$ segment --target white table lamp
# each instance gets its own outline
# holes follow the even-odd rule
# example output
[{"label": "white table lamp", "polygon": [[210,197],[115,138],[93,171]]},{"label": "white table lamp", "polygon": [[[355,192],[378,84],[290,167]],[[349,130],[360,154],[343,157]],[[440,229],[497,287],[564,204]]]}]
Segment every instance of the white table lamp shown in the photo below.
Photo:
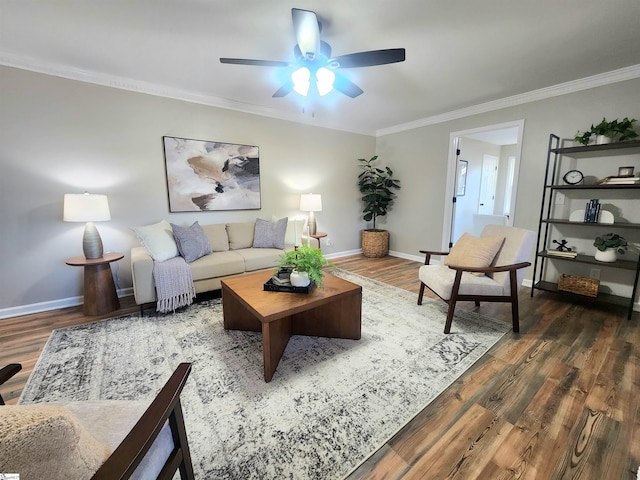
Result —
[{"label": "white table lamp", "polygon": [[308,223],[309,230],[308,234],[312,235],[316,234],[316,222],[314,212],[322,211],[321,194],[309,194],[302,194],[300,200],[300,210],[309,212]]},{"label": "white table lamp", "polygon": [[94,194],[85,193],[83,194],[64,194],[64,209],[63,220],[69,222],[87,222],[85,228],[83,239],[83,250],[85,258],[90,259],[94,259],[103,257],[103,246],[102,241],[94,222],[99,221],[107,221],[111,219],[107,196]]}]

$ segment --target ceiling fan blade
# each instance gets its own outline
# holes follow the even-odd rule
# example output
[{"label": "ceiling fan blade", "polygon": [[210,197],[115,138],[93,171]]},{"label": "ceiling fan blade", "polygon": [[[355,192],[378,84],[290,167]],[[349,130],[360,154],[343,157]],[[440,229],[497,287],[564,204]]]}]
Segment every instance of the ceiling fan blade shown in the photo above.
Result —
[{"label": "ceiling fan blade", "polygon": [[345,77],[341,75],[336,74],[335,80],[333,86],[337,90],[346,95],[352,98],[356,97],[363,93],[363,90]]},{"label": "ceiling fan blade", "polygon": [[250,59],[228,58],[220,58],[220,63],[243,65],[259,66],[276,67],[285,67],[290,66],[288,62],[279,61],[261,60]]},{"label": "ceiling fan blade", "polygon": [[283,97],[289,94],[293,89],[294,85],[292,81],[288,81],[279,88],[272,96],[274,98]]},{"label": "ceiling fan blade", "polygon": [[392,63],[401,62],[405,60],[405,48],[396,48],[394,49],[387,49],[361,52],[339,56],[331,59],[330,62],[337,62],[340,68],[353,68],[371,66],[382,65]]},{"label": "ceiling fan blade", "polygon": [[309,60],[314,60],[320,53],[320,26],[316,14],[311,11],[294,8],[292,8],[292,20],[297,42],[303,57]]}]

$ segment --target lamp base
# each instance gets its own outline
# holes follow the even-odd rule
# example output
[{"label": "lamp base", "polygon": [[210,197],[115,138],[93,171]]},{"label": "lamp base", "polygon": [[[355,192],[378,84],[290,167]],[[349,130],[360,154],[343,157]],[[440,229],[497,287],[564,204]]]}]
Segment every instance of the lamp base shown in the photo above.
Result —
[{"label": "lamp base", "polygon": [[308,223],[309,232],[307,232],[311,235],[315,235],[317,230],[316,223],[314,212],[309,212]]},{"label": "lamp base", "polygon": [[103,244],[101,238],[95,225],[93,222],[87,222],[84,232],[83,239],[83,250],[85,258],[90,259],[103,258]]}]

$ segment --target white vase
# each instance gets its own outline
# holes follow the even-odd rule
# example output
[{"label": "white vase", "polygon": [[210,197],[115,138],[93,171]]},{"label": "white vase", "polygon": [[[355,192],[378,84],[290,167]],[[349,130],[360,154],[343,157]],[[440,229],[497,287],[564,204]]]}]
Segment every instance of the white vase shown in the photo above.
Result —
[{"label": "white vase", "polygon": [[297,287],[305,287],[310,284],[310,280],[308,272],[300,272],[293,270],[290,275],[290,281],[292,286]]},{"label": "white vase", "polygon": [[617,261],[617,248],[608,248],[604,251],[597,249],[594,256],[595,260],[602,262],[607,262],[609,263]]},{"label": "white vase", "polygon": [[597,135],[596,138],[596,144],[608,144],[612,142],[612,138],[604,135]]}]

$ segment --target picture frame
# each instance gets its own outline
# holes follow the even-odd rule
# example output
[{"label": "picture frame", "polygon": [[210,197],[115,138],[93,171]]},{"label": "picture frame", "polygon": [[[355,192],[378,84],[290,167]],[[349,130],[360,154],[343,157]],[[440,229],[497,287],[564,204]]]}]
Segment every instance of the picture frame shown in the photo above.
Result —
[{"label": "picture frame", "polygon": [[456,189],[456,196],[464,196],[466,189],[466,181],[468,166],[468,161],[464,160],[459,160],[457,166]]},{"label": "picture frame", "polygon": [[259,159],[259,147],[255,146],[168,136],[163,136],[163,141],[169,209],[170,212],[188,212],[234,210],[252,210],[261,208],[260,172]]}]

